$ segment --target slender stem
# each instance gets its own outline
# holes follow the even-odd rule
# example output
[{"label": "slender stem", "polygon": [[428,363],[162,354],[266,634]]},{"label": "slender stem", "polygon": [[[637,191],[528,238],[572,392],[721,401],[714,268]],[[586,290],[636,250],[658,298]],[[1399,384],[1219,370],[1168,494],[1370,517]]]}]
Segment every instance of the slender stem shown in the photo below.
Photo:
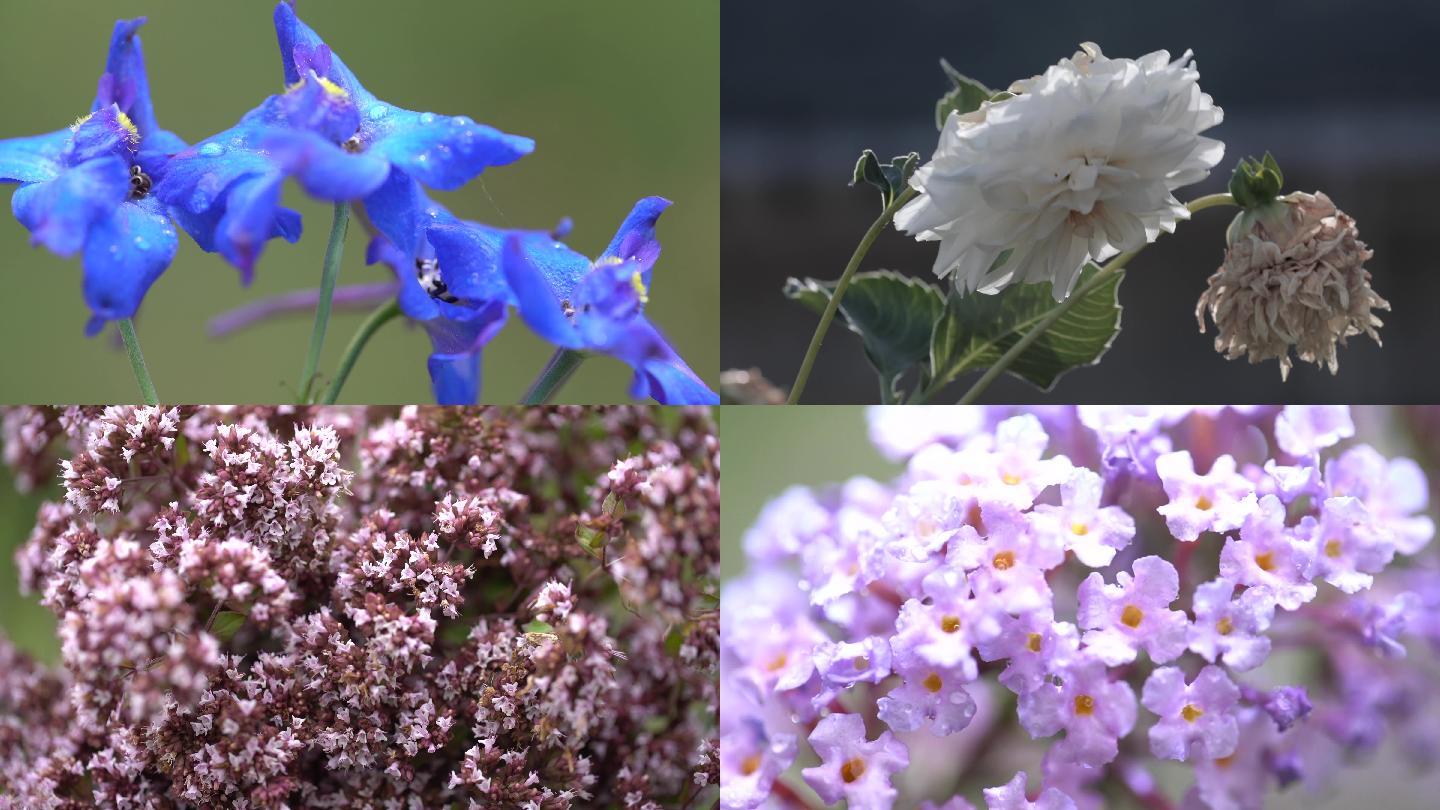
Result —
[{"label": "slender stem", "polygon": [[917,193],[914,188],[906,188],[882,212],[869,228],[857,246],[832,293],[815,331],[787,399],[787,404],[793,405],[799,403],[821,346],[846,290],[857,269],[883,229],[890,223],[897,211]]},{"label": "slender stem", "polygon": [[373,311],[355,332],[347,346],[335,375],[320,401],[325,404],[334,404],[360,355],[375,332],[386,323],[400,314],[398,300],[393,299],[383,303]]},{"label": "slender stem", "polygon": [[322,269],[320,291],[312,333],[298,388],[300,404],[308,403],[311,398],[311,392],[331,313],[333,296],[340,265],[349,218],[349,204],[345,202],[335,203],[334,218]]},{"label": "slender stem", "polygon": [[523,405],[535,405],[547,403],[568,380],[586,357],[584,352],[559,347],[552,356],[543,370],[532,384],[522,400]]},{"label": "slender stem", "polygon": [[150,405],[159,405],[159,399],[153,382],[147,368],[132,319],[126,318],[119,321],[120,331],[127,351],[134,375],[140,388],[145,404]]},{"label": "slender stem", "polygon": [[[1011,346],[970,388],[960,400],[958,404],[973,404],[986,389],[1031,345],[1062,317],[1076,303],[1108,280],[1112,276],[1123,272],[1127,264],[1143,249],[1143,245],[1135,250],[1122,253],[1114,257],[1084,284],[1074,291],[1069,297],[1047,313],[1034,327]],[[1191,213],[1221,205],[1234,204],[1234,198],[1226,192],[1199,197],[1186,205]]]}]

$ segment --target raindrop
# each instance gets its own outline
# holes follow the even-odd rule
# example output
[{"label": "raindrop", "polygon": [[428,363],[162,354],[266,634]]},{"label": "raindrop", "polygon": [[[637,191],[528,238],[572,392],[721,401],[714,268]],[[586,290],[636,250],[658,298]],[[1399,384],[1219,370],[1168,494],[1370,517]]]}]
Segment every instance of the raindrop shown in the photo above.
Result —
[{"label": "raindrop", "polygon": [[420,123],[427,125],[433,124],[437,117],[432,113],[427,112],[422,114],[420,117]]},{"label": "raindrop", "polygon": [[199,153],[204,156],[209,157],[216,157],[225,153],[225,147],[221,144],[212,142],[204,144],[200,149]]},{"label": "raindrop", "polygon": [[368,113],[368,117],[372,120],[381,120],[389,114],[389,109],[383,105],[378,104],[369,108]]},{"label": "raindrop", "polygon": [[472,122],[467,116],[457,116],[451,119],[451,123],[457,127],[470,125]]},{"label": "raindrop", "polygon": [[134,236],[133,242],[136,248],[142,251],[148,251],[150,247],[150,243],[142,236]]}]

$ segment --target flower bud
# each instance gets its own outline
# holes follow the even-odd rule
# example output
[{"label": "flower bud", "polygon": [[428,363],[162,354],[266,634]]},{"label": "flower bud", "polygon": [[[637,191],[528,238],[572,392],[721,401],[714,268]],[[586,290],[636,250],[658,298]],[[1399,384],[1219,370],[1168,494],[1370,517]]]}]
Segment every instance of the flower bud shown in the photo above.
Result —
[{"label": "flower bud", "polygon": [[1383,324],[1373,310],[1389,309],[1389,304],[1374,292],[1364,264],[1374,253],[1359,239],[1354,219],[1336,208],[1326,194],[1295,192],[1277,200],[1275,205],[1261,205],[1240,213],[1227,236],[1229,243],[1222,266],[1212,275],[1195,311],[1203,333],[1207,309],[1218,331],[1214,347],[1230,360],[1246,355],[1251,363],[1269,359],[1279,360],[1283,380],[1291,367],[1290,349],[1303,361],[1328,367],[1332,374],[1339,368],[1335,350],[1350,336],[1364,333],[1380,344],[1377,328]]}]

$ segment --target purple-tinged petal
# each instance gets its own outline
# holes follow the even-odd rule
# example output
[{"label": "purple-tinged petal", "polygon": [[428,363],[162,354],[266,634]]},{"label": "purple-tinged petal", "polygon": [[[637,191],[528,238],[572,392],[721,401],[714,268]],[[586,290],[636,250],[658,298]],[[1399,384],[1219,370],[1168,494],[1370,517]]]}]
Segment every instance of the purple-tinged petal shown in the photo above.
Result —
[{"label": "purple-tinged petal", "polygon": [[17,190],[12,199],[12,208],[16,217],[32,234],[31,244],[45,246],[60,256],[74,255],[83,248],[88,231],[95,222],[108,215],[127,198],[130,192],[129,168],[121,158],[106,156],[69,168],[52,181],[24,185]]},{"label": "purple-tinged petal", "polygon": [[274,12],[274,20],[282,61],[286,85],[297,83],[304,74],[304,69],[315,69],[317,73],[334,82],[359,100],[369,101],[373,98],[339,57],[335,55],[314,30],[298,18],[290,2],[282,0],[277,5]]},{"label": "purple-tinged petal", "polygon": [[238,182],[228,191],[226,209],[215,230],[215,247],[222,255],[241,271],[243,283],[248,284],[253,277],[253,268],[267,240],[274,234],[283,178],[280,173],[252,176]]},{"label": "purple-tinged petal", "polygon": [[293,175],[309,194],[322,200],[337,202],[361,199],[381,186],[390,171],[389,164],[373,155],[349,153],[314,132],[276,129],[268,131],[262,141],[262,147],[283,170]]},{"label": "purple-tinged petal", "polygon": [[481,381],[480,354],[478,350],[462,354],[431,354],[428,360],[428,367],[432,382],[432,389],[437,403],[443,405],[472,405],[478,402]]},{"label": "purple-tinged petal", "polygon": [[489,167],[509,164],[534,151],[534,140],[525,137],[510,135],[462,116],[449,117],[394,108],[385,115],[383,132],[370,141],[363,130],[361,137],[370,151],[387,159],[426,186],[441,190],[457,190]]},{"label": "purple-tinged petal", "polygon": [[426,231],[426,237],[433,247],[441,275],[450,293],[461,299],[473,301],[514,301],[500,264],[502,246],[505,239],[504,231],[475,223],[465,222],[456,224],[430,226]]},{"label": "purple-tinged petal", "polygon": [[131,20],[118,20],[114,26],[104,73],[99,81],[91,112],[97,112],[114,104],[132,120],[143,139],[160,131],[153,108],[142,47],[138,31],[147,22],[145,17]]},{"label": "purple-tinged petal", "polygon": [[402,170],[392,167],[385,181],[364,199],[365,214],[370,220],[403,255],[412,256],[417,255],[417,245],[422,240],[421,229],[432,221],[439,221],[442,217],[447,221],[457,221],[441,206],[425,197],[418,183]]},{"label": "purple-tinged petal", "polygon": [[502,256],[502,267],[506,280],[515,296],[517,306],[523,319],[537,334],[556,345],[574,349],[584,348],[584,340],[567,313],[567,308],[573,313],[574,304],[569,296],[575,282],[591,268],[589,260],[559,243],[537,250],[535,244],[519,235],[512,235],[506,240]]},{"label": "purple-tinged petal", "polygon": [[638,263],[646,287],[650,287],[652,267],[661,253],[661,245],[655,233],[657,219],[672,203],[663,197],[654,196],[644,198],[637,202],[596,264],[603,264],[606,260]]}]

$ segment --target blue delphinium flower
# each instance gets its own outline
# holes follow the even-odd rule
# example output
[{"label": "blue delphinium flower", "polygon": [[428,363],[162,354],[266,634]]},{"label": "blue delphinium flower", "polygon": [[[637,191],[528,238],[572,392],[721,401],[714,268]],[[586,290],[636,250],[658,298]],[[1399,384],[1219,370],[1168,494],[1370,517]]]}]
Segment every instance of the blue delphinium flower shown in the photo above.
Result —
[{"label": "blue delphinium flower", "polygon": [[93,314],[86,333],[97,334],[108,320],[133,318],[146,292],[171,263],[179,240],[163,205],[151,193],[152,177],[163,169],[167,155],[186,146],[175,134],[159,129],[154,113],[138,31],[145,18],[116,22],[105,67],[90,113],[68,128],[44,135],[0,141],[0,181],[20,183],[11,202],[16,217],[32,234],[32,244],[43,245],[62,257],[82,253],[84,297]]},{"label": "blue delphinium flower", "polygon": [[[406,250],[382,234],[372,239],[367,261],[386,263],[395,273],[400,285],[397,302],[402,313],[423,326],[431,340],[432,352],[427,363],[436,402],[445,405],[472,404],[478,401],[481,382],[481,350],[501,330],[515,301],[501,270],[500,256],[506,237],[513,234],[521,243],[521,249],[538,258],[546,255],[568,227],[568,222],[551,232],[501,230],[475,222],[461,221],[443,206],[429,199],[416,187],[410,193],[424,220],[435,227],[418,232]],[[585,258],[568,250],[568,259],[589,265]]]},{"label": "blue delphinium flower", "polygon": [[385,183],[364,198],[367,217],[403,251],[411,252],[428,208],[412,180],[436,190],[456,190],[491,166],[507,165],[534,151],[534,141],[528,138],[507,134],[463,116],[450,116],[407,110],[379,100],[364,87],[346,65],[312,29],[297,17],[290,3],[281,1],[276,7],[274,17],[286,82],[297,82],[309,69],[348,94],[359,114],[358,123],[342,140],[347,150],[383,161],[390,168]]},{"label": "blue delphinium flower", "polygon": [[[603,353],[624,361],[635,370],[630,394],[637,398],[651,397],[662,404],[718,404],[720,398],[689,368],[643,313],[648,302],[652,270],[662,248],[655,234],[655,222],[671,202],[659,197],[640,199],[602,255],[592,262],[557,241],[544,250],[518,236],[506,237],[501,266],[523,319],[540,336],[562,348]],[[428,238],[440,248],[448,243],[458,248],[464,243],[452,233],[455,226],[437,225],[428,229]],[[458,249],[454,258],[447,258],[441,250],[441,264],[464,265],[466,256]]]}]

